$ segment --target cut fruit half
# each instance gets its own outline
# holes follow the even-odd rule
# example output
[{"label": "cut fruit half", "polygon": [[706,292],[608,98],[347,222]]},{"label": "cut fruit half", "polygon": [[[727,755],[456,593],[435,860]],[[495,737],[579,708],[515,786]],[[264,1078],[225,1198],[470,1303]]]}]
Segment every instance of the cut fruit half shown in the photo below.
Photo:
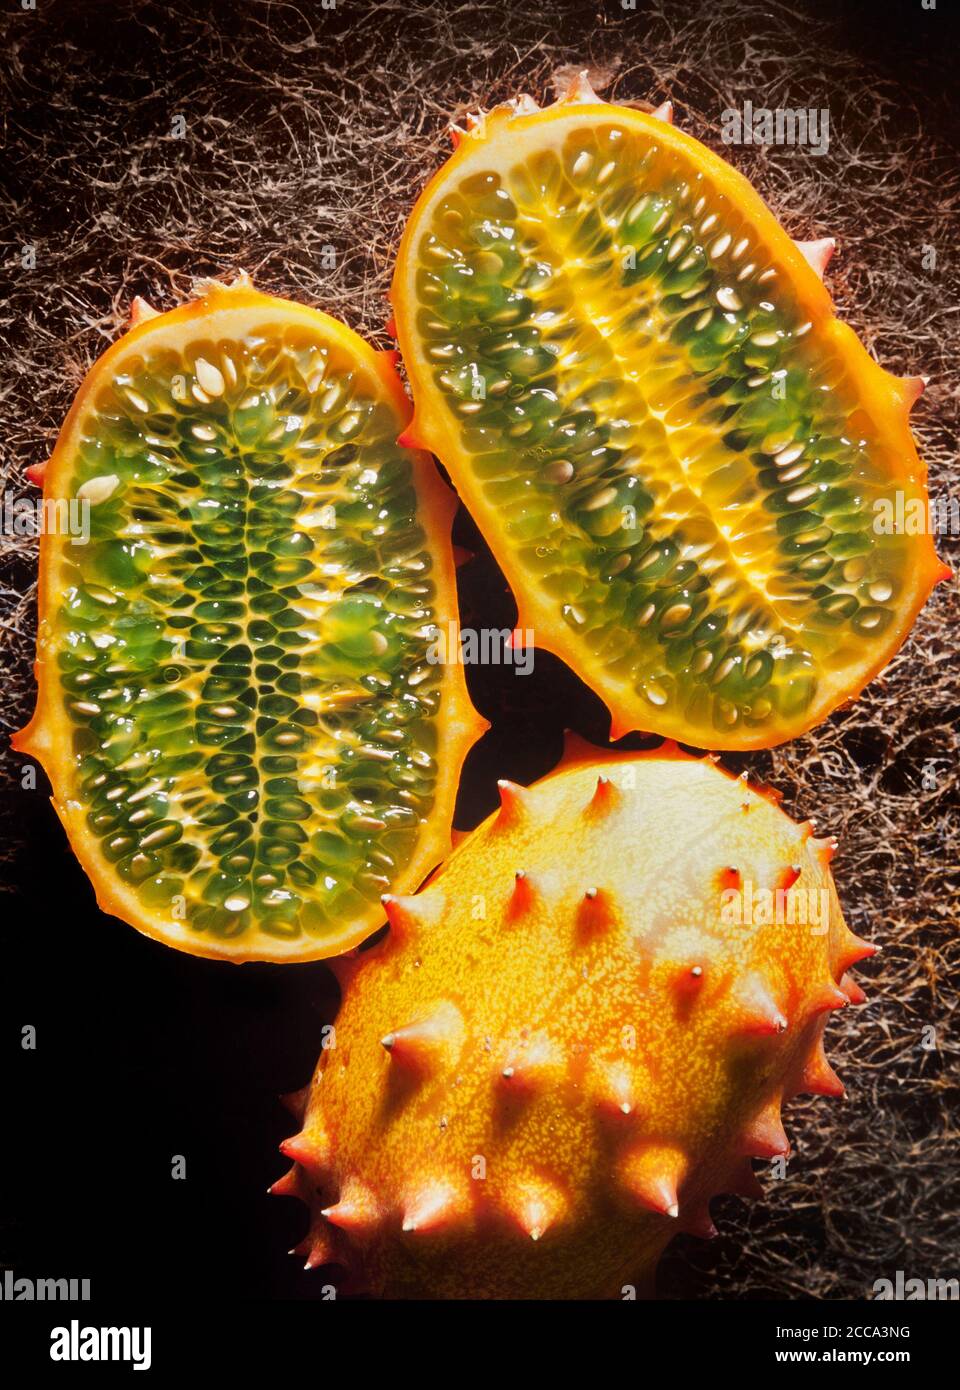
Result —
[{"label": "cut fruit half", "polygon": [[927,525],[919,535],[902,518],[928,517],[924,469],[911,438],[907,416],[923,382],[893,378],[870,358],[850,328],[838,321],[820,275],[833,243],[794,244],[744,178],[700,143],[670,127],[668,106],[653,115],[602,103],[582,79],[562,101],[540,112],[528,97],[494,110],[457,135],[458,149],[422,193],[403,236],[392,292],[398,338],[414,391],[415,417],[405,439],[440,456],[514,589],[520,629],[532,629],[536,645],[558,654],[604,699],[613,717],[612,737],[640,728],[713,749],[765,747],[799,735],[859,692],[899,648],[933,585],[950,572],[937,559]]},{"label": "cut fruit half", "polygon": [[331,956],[355,946],[385,921],[381,894],[414,890],[449,849],[452,814],[462,760],[486,724],[472,709],[459,665],[430,662],[431,631],[457,619],[450,529],[456,503],[427,458],[395,443],[410,411],[390,353],[378,353],[347,328],[316,310],[257,293],[243,276],[233,287],[208,283],[199,299],[158,316],[138,301],[132,329],[98,360],[83,383],[44,475],[44,510],[67,524],[47,528],[41,542],[36,714],[13,744],[43,762],[52,783],[54,804],[103,909],[174,947],[208,957],[292,961]]}]

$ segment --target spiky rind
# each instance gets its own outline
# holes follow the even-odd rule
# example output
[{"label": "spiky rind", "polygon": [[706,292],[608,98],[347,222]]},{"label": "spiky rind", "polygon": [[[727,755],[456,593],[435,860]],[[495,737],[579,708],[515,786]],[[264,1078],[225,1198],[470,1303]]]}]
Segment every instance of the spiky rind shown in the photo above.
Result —
[{"label": "spiky rind", "polygon": [[[301,1191],[367,1288],[393,1295],[575,1297],[610,1291],[634,1250],[639,1283],[648,1279],[672,1231],[712,1234],[711,1201],[721,1191],[757,1195],[750,1160],[788,1157],[780,1106],[798,1092],[841,1093],[821,1045],[824,1023],[858,994],[843,968],[867,949],[844,927],[820,846],[777,805],[707,759],[697,759],[670,745],[649,753],[600,752],[573,738],[562,766],[532,788],[501,787],[501,807],[465,840],[420,895],[387,904],[391,930],[347,986],[335,1046],[323,1054],[303,1127],[286,1150],[298,1162],[285,1187]],[[830,916],[821,926],[723,919],[724,895],[747,892],[749,884],[779,885],[782,893],[829,891]]]}]

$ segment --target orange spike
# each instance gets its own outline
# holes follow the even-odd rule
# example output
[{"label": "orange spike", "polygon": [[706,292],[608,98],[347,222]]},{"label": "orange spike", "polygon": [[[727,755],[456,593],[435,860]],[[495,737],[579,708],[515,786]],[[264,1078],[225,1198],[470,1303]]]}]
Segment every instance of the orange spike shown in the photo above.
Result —
[{"label": "orange spike", "polygon": [[414,421],[413,421],[398,435],[396,443],[401,447],[412,449],[424,449],[428,447],[423,439],[419,435]]},{"label": "orange spike", "polygon": [[514,885],[507,908],[507,918],[513,920],[529,911],[535,905],[538,894],[529,877],[523,869],[516,871],[514,878]]},{"label": "orange spike", "polygon": [[838,1098],[845,1094],[845,1088],[830,1064],[824,1050],[822,1038],[818,1038],[809,1057],[805,1062],[798,1083],[798,1093],[814,1094]]},{"label": "orange spike", "polygon": [[776,1002],[767,984],[759,974],[752,972],[736,983],[731,994],[736,1010],[734,1034],[774,1035],[782,1033],[788,1026],[788,1021]]},{"label": "orange spike", "polygon": [[273,1195],[297,1197],[301,1196],[301,1175],[300,1170],[295,1163],[291,1168],[267,1189],[269,1195]]},{"label": "orange spike", "polygon": [[561,1220],[568,1206],[567,1200],[559,1187],[544,1179],[533,1179],[516,1186],[508,1197],[506,1207],[508,1213],[526,1235],[535,1242],[541,1239],[548,1229]]},{"label": "orange spike", "polygon": [[380,898],[390,925],[390,940],[405,945],[422,937],[427,930],[437,925],[442,916],[445,905],[444,895],[435,889],[415,895],[401,896],[386,893]]},{"label": "orange spike", "polygon": [[564,741],[562,763],[565,768],[574,764],[585,761],[596,762],[600,751],[572,729],[565,729],[563,736]]},{"label": "orange spike", "polygon": [[840,980],[839,987],[846,995],[850,1003],[856,1005],[865,1003],[867,997],[857,982],[848,974],[844,974]]},{"label": "orange spike", "polygon": [[748,1157],[770,1158],[789,1154],[790,1146],[781,1122],[779,1101],[773,1101],[748,1125],[742,1137],[742,1153]]},{"label": "orange spike", "polygon": [[621,1064],[601,1062],[595,1062],[591,1068],[592,1074],[590,1085],[595,1101],[601,1111],[615,1118],[628,1116],[634,1113],[635,1103],[633,1082],[629,1069]]},{"label": "orange spike", "polygon": [[370,1189],[358,1180],[350,1177],[344,1185],[337,1203],[321,1210],[321,1215],[333,1225],[355,1236],[366,1236],[381,1223],[381,1212],[379,1204]]},{"label": "orange spike", "polygon": [[679,1214],[678,1189],[686,1173],[687,1159],[681,1150],[668,1146],[645,1144],[630,1150],[621,1161],[618,1170],[618,1178],[621,1186],[631,1198],[646,1208],[672,1218],[677,1218]]},{"label": "orange spike", "polygon": [[406,1205],[402,1221],[402,1232],[422,1234],[430,1234],[446,1229],[455,1224],[465,1213],[465,1206],[462,1197],[452,1185],[443,1181],[430,1182],[412,1197]]},{"label": "orange spike", "polygon": [[865,959],[877,954],[879,947],[872,943],[866,942],[847,929],[844,933],[838,945],[837,955],[834,969],[836,974],[843,976],[850,967]]},{"label": "orange spike", "polygon": [[500,779],[497,784],[500,796],[500,810],[494,823],[494,829],[501,830],[514,827],[523,823],[528,814],[528,795],[526,789],[506,779]]},{"label": "orange spike", "polygon": [[39,487],[43,488],[49,460],[45,460],[37,464],[28,465],[24,470],[26,475],[30,482]]},{"label": "orange spike", "polygon": [[822,280],[827,266],[836,248],[836,242],[834,238],[828,237],[805,242],[795,242],[794,244],[817,275]]},{"label": "orange spike", "polygon": [[590,932],[605,929],[615,924],[617,916],[612,898],[606,890],[590,886],[585,892],[578,909],[578,923],[585,931]]},{"label": "orange spike", "polygon": [[451,1060],[460,1053],[465,1033],[463,1018],[456,1006],[448,1001],[442,1001],[429,1016],[387,1033],[379,1041],[395,1063],[424,1074],[436,1069],[445,1060]]},{"label": "orange spike", "polygon": [[131,327],[135,327],[158,316],[158,312],[142,297],[136,295],[131,304],[129,323]]},{"label": "orange spike", "polygon": [[651,113],[653,117],[671,125],[673,124],[673,103],[669,100],[665,100]]},{"label": "orange spike", "polygon": [[594,793],[585,810],[585,815],[591,818],[602,818],[611,812],[620,804],[622,799],[620,791],[610,779],[603,775],[599,775]]},{"label": "orange spike", "polygon": [[316,1170],[321,1168],[329,1161],[329,1146],[325,1137],[315,1132],[302,1131],[282,1141],[279,1147],[281,1152],[308,1170]]},{"label": "orange spike", "polygon": [[308,1237],[308,1249],[304,1252],[300,1247],[296,1247],[296,1253],[307,1253],[307,1258],[304,1267],[305,1271],[310,1271],[322,1265],[333,1262],[336,1257],[336,1249],[327,1232],[318,1229]]},{"label": "orange spike", "polygon": [[685,1209],[679,1229],[686,1233],[693,1235],[701,1239],[711,1239],[717,1236],[718,1232],[712,1220],[709,1207],[709,1201],[704,1201],[691,1210]]},{"label": "orange spike", "polygon": [[703,985],[705,976],[704,966],[699,963],[683,965],[673,981],[674,988],[683,995],[690,996],[697,993]]},{"label": "orange spike", "polygon": [[901,385],[908,410],[912,407],[924,392],[929,382],[929,378],[921,375],[917,375],[901,379]]},{"label": "orange spike", "polygon": [[565,92],[559,98],[559,104],[578,103],[596,103],[602,101],[591,85],[587,69],[583,69],[576,74],[569,83]]},{"label": "orange spike", "polygon": [[850,997],[831,980],[814,990],[808,1005],[811,1016],[845,1007],[850,1003]]},{"label": "orange spike", "polygon": [[742,886],[742,876],[739,869],[733,866],[726,866],[719,871],[718,878],[719,887],[722,891],[731,890],[738,891]]},{"label": "orange spike", "polygon": [[835,857],[838,846],[837,836],[830,836],[819,839],[812,839],[811,847],[822,865],[829,865]]},{"label": "orange spike", "polygon": [[509,1054],[505,1065],[500,1073],[501,1082],[512,1093],[532,1094],[543,1089],[553,1081],[559,1079],[563,1069],[563,1055],[559,1048],[546,1033],[541,1032],[536,1034],[521,1047],[513,1049]]},{"label": "orange spike", "polygon": [[779,873],[775,881],[775,890],[782,890],[787,891],[792,888],[802,874],[802,867],[797,865],[790,865],[783,868]]}]

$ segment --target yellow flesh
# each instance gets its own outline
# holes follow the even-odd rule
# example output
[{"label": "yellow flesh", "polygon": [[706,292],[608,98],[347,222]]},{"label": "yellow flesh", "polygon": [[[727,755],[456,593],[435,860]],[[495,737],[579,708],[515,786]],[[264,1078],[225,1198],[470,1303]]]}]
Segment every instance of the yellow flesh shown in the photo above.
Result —
[{"label": "yellow flesh", "polygon": [[415,376],[418,436],[441,454],[517,590],[522,623],[534,626],[537,643],[558,650],[607,700],[622,727],[645,727],[713,747],[775,743],[816,721],[895,650],[932,580],[933,547],[908,535],[881,535],[877,507],[924,498],[922,468],[889,430],[892,388],[830,311],[826,294],[810,296],[780,252],[788,241],[764,209],[746,208],[690,152],[702,148],[649,119],[594,106],[587,114],[495,120],[429,189],[413,218],[397,303],[401,341]]}]

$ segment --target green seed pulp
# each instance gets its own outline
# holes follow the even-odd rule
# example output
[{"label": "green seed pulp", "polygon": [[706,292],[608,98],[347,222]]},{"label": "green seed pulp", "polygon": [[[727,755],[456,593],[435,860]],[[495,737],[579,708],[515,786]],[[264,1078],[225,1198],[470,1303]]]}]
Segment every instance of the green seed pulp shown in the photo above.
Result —
[{"label": "green seed pulp", "polygon": [[563,625],[575,632],[591,664],[631,687],[652,709],[675,710],[709,747],[715,732],[801,719],[817,693],[821,673],[859,661],[891,621],[910,555],[905,539],[874,534],[875,501],[892,495],[892,464],[839,359],[826,351],[743,215],[684,159],[614,122],[568,133],[561,148],[541,150],[502,175],[492,170],[469,175],[438,202],[417,250],[417,330],[436,385],[458,425],[460,444],[507,545]]},{"label": "green seed pulp", "polygon": [[214,938],[327,936],[368,911],[409,860],[434,801],[441,668],[426,661],[437,596],[408,455],[396,446],[398,417],[349,360],[309,330],[267,325],[239,341],[197,342],[183,358],[166,349],[148,350],[99,392],[79,447],[71,490],[91,497],[89,544],[64,542],[64,600],[54,620],[62,696],[73,723],[74,793],[106,858],[147,907]]}]

